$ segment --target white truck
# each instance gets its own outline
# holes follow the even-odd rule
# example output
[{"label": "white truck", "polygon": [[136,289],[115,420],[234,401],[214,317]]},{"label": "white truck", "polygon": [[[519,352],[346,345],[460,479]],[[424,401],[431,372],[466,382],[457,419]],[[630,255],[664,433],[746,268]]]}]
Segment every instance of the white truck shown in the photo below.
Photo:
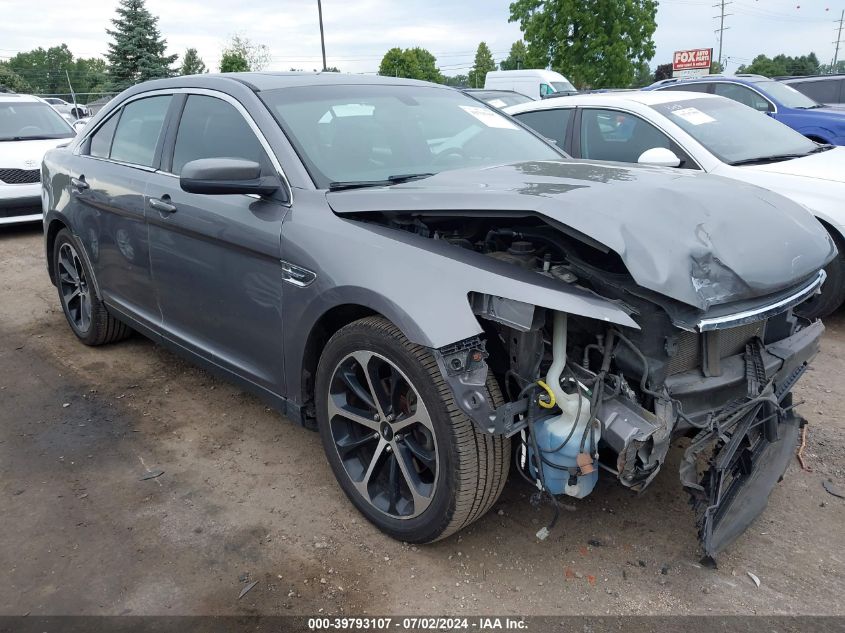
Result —
[{"label": "white truck", "polygon": [[578,92],[567,78],[557,72],[543,69],[525,69],[523,70],[495,71],[488,72],[485,79],[484,89],[510,90],[523,94],[535,100],[556,93],[566,93],[573,94]]}]

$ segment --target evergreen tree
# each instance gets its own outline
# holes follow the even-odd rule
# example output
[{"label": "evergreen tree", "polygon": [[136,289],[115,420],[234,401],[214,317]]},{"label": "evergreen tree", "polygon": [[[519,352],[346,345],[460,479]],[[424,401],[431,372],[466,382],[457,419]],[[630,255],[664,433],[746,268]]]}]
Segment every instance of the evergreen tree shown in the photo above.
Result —
[{"label": "evergreen tree", "polygon": [[206,66],[201,58],[199,57],[198,52],[195,48],[188,48],[185,53],[179,72],[180,75],[191,75],[207,73],[208,72]]},{"label": "evergreen tree", "polygon": [[122,90],[136,83],[151,79],[171,76],[173,72],[171,67],[178,55],[166,55],[166,40],[161,37],[157,24],[159,19],[146,9],[144,0],[120,0],[116,18],[112,19],[113,29],[107,29],[107,34],[112,37],[106,57],[109,63],[110,89]]},{"label": "evergreen tree", "polygon": [[495,71],[497,67],[490,50],[486,43],[482,41],[478,46],[473,66],[469,73],[468,84],[474,88],[483,88],[485,81],[487,72]]}]

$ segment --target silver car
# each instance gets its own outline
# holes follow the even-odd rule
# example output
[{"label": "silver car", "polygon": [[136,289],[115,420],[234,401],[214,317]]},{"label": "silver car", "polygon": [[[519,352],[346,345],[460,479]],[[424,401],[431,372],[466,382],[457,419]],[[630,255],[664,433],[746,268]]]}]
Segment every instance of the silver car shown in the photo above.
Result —
[{"label": "silver car", "polygon": [[47,264],[70,328],[88,346],[117,342],[135,330],[258,394],[292,419],[319,431],[329,463],[348,498],[373,524],[397,539],[418,544],[441,539],[479,519],[493,506],[513,468],[556,509],[559,497],[587,497],[600,479],[641,492],[660,474],[673,438],[691,436],[678,474],[693,500],[705,552],[714,557],[760,513],[794,450],[801,418],[793,410],[791,390],[817,351],[823,325],[794,317],[791,308],[817,292],[835,248],[826,232],[804,208],[762,189],[706,175],[568,159],[534,133],[495,109],[451,88],[408,80],[335,74],[248,73],[171,78],[134,86],[111,101],[68,147],[48,152],[43,164]]}]

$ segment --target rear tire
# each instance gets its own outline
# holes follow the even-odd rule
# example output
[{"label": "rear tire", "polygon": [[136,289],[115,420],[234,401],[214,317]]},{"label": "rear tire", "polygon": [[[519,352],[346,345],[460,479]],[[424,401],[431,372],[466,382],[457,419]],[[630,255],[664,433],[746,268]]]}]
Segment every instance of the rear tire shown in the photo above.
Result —
[{"label": "rear tire", "polygon": [[[318,363],[315,394],[318,426],[329,463],[342,489],[360,512],[387,535],[406,542],[426,543],[445,538],[483,516],[498,499],[507,478],[511,455],[509,438],[481,433],[456,404],[450,387],[446,384],[430,349],[410,343],[396,326],[381,317],[368,317],[345,326],[329,340]],[[488,379],[488,393],[497,407],[503,399],[492,374]]]},{"label": "rear tire", "polygon": [[122,340],[131,334],[131,329],[126,325],[112,316],[105,305],[97,296],[95,289],[94,275],[82,253],[82,247],[68,229],[61,229],[56,236],[52,256],[59,298],[64,314],[74,334],[86,345],[97,346]]},{"label": "rear tire", "polygon": [[821,288],[821,292],[799,306],[795,310],[796,314],[811,319],[824,318],[836,311],[845,301],[845,240],[837,233],[830,233],[839,253],[825,268],[827,278]]}]

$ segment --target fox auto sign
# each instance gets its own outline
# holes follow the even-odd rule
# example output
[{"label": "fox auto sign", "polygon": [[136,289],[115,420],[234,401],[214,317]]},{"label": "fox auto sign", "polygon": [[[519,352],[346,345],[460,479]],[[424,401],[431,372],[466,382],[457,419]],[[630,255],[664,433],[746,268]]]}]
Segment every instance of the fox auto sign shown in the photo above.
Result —
[{"label": "fox auto sign", "polygon": [[696,49],[676,51],[673,58],[673,77],[695,77],[709,75],[712,59],[712,48],[706,48],[704,49]]}]

